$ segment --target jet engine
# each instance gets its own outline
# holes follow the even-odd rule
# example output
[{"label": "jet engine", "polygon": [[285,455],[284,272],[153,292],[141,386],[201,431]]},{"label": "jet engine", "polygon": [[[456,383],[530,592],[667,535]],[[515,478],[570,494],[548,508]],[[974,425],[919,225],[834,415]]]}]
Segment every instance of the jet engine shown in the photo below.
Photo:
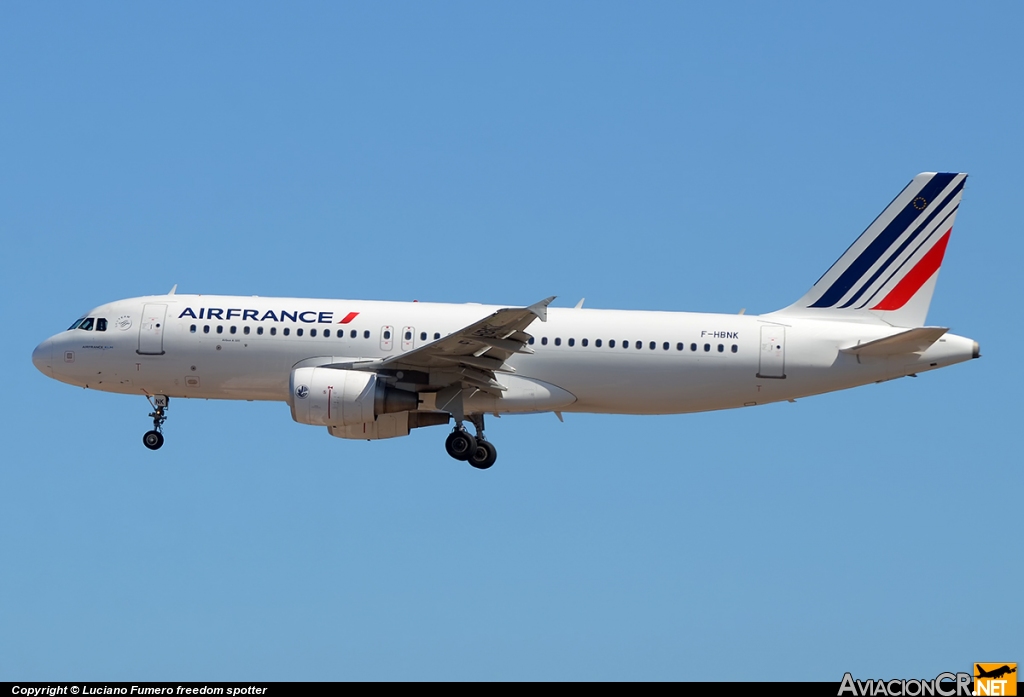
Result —
[{"label": "jet engine", "polygon": [[290,394],[289,401],[294,421],[304,424],[326,426],[346,426],[371,422],[379,415],[416,410],[420,400],[416,393],[394,388],[381,379],[374,373],[318,367],[305,367],[293,370],[290,379]]}]

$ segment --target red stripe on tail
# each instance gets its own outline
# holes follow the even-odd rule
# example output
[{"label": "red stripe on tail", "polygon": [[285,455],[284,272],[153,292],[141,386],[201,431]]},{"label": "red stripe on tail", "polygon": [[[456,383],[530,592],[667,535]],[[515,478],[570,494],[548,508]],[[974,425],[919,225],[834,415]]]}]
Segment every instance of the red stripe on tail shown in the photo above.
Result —
[{"label": "red stripe on tail", "polygon": [[951,231],[951,228],[943,236],[877,305],[870,309],[875,310],[893,311],[902,308],[937,271],[941,265]]}]

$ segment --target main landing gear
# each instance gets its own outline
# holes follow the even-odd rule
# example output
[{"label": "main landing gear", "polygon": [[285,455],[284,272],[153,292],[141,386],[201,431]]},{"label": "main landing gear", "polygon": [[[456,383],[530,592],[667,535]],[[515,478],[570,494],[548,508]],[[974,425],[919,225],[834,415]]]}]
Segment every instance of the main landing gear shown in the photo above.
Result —
[{"label": "main landing gear", "polygon": [[155,410],[148,415],[153,418],[153,430],[146,432],[143,437],[143,442],[146,447],[151,450],[157,450],[164,444],[164,438],[162,434],[162,427],[167,418],[166,411],[168,409],[169,399],[166,395],[156,395],[152,396],[147,395],[147,399]]},{"label": "main landing gear", "polygon": [[460,421],[446,440],[445,447],[448,454],[454,459],[467,462],[477,469],[488,469],[496,462],[497,452],[495,446],[485,439],[484,430],[483,413],[468,417],[476,429],[476,436],[471,435]]}]

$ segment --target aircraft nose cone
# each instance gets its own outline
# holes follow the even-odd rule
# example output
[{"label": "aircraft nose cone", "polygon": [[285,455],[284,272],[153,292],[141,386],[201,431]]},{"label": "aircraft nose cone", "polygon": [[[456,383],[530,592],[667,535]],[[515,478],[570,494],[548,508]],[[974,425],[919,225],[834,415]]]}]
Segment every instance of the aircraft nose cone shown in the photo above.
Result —
[{"label": "aircraft nose cone", "polygon": [[52,341],[48,339],[37,346],[34,350],[32,356],[32,360],[36,368],[45,375],[52,377],[52,349],[53,345]]}]

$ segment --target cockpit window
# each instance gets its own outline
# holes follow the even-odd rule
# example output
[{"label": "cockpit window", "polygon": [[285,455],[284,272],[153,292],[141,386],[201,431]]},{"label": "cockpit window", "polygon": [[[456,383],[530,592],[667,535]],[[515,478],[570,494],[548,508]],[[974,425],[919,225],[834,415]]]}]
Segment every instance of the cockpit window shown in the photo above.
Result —
[{"label": "cockpit window", "polygon": [[89,331],[93,330],[94,326],[94,318],[87,318],[82,321],[78,328],[84,330]]},{"label": "cockpit window", "polygon": [[102,332],[107,330],[107,320],[104,318],[97,318],[96,323],[96,331]]},{"label": "cockpit window", "polygon": [[68,331],[74,330],[80,326],[82,322],[84,322],[86,318],[81,318],[77,320],[68,328]]}]

